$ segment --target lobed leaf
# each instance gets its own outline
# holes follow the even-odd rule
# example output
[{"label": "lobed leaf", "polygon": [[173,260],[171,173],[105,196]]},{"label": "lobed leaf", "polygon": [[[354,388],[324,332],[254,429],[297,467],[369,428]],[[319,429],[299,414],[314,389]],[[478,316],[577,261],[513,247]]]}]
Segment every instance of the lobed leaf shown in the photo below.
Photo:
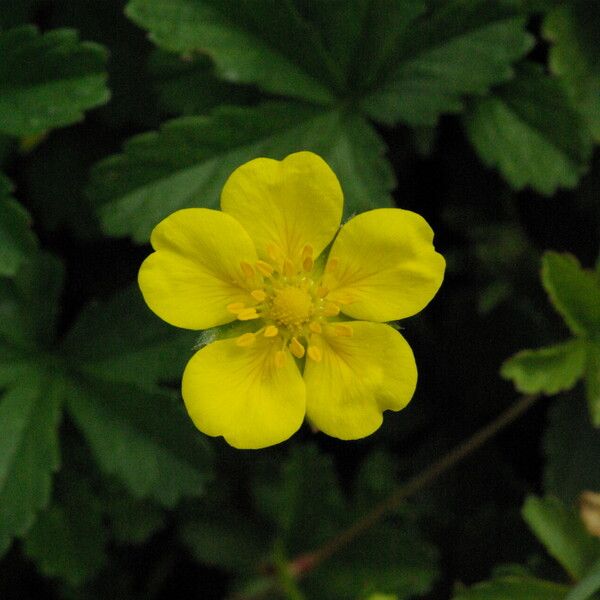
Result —
[{"label": "lobed leaf", "polygon": [[494,95],[474,100],[464,119],[467,134],[483,162],[490,167],[497,167],[512,187],[518,190],[528,186],[543,194],[552,195],[558,187],[574,188],[587,166],[592,150],[592,141],[586,123],[573,106],[560,81],[544,74],[541,66],[525,63],[520,68],[514,80],[495,90]]},{"label": "lobed leaf", "polygon": [[466,590],[455,593],[452,600],[534,600],[564,600],[569,589],[567,586],[562,585],[529,577],[504,577],[492,581],[480,583]]},{"label": "lobed leaf", "polygon": [[32,26],[27,25],[0,32],[0,53],[2,60],[0,67],[0,133],[21,136],[39,133],[51,128],[62,126],[82,120],[84,111],[104,103],[109,99],[109,93],[106,84],[105,66],[107,58],[106,51],[99,45],[88,42],[80,42],[75,31],[67,29],[59,29],[41,34]]}]

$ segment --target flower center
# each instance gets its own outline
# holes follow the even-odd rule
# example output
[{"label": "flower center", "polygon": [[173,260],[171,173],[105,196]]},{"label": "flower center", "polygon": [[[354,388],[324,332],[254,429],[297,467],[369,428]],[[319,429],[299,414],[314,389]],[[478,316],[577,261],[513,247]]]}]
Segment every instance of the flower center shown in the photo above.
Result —
[{"label": "flower center", "polygon": [[298,328],[309,320],[313,312],[313,300],[307,291],[298,287],[291,286],[287,286],[274,291],[274,295],[270,312],[271,318],[279,324],[292,329]]}]

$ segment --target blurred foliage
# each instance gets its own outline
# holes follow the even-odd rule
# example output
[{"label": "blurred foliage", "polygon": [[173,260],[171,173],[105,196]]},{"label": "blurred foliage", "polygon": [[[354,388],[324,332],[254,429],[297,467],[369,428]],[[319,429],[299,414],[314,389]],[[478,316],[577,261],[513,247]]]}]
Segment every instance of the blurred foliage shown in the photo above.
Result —
[{"label": "blurred foliage", "polygon": [[[600,542],[584,528],[576,507],[582,491],[600,491],[600,154],[600,4],[586,0],[111,0],[104,1],[0,0],[0,555],[0,598],[68,599],[255,598],[397,600],[422,597],[437,600],[582,600],[600,597]],[[394,205],[420,212],[434,226],[437,248],[449,259],[445,285],[424,314],[402,325],[418,359],[420,382],[414,401],[401,413],[388,415],[381,430],[368,439],[350,443],[327,439],[304,428],[291,442],[261,452],[238,452],[197,432],[185,414],[177,387],[184,364],[205,337],[166,326],[145,307],[134,281],[153,225],[178,207],[218,207],[221,186],[235,166],[262,154],[276,159],[303,148],[320,153],[338,174],[346,197],[346,217],[369,208]],[[519,392],[544,394],[538,406],[462,465],[376,524],[366,534],[299,578],[294,571],[311,553],[366,514],[395,488],[508,406],[516,395],[507,378]]]}]

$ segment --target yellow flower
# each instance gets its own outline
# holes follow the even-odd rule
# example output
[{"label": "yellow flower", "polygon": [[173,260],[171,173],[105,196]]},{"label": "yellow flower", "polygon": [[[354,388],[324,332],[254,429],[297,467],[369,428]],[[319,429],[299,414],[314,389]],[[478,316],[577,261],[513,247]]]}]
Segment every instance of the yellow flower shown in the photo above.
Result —
[{"label": "yellow flower", "polygon": [[[235,337],[215,341],[200,349],[190,360],[183,375],[182,394],[191,419],[201,431],[211,436],[221,436],[236,448],[261,448],[284,441],[299,429],[305,417],[320,431],[343,440],[367,437],[381,426],[383,410],[400,410],[410,401],[416,386],[417,372],[412,351],[400,332],[385,323],[411,316],[425,307],[441,285],[446,261],[432,247],[433,232],[424,219],[415,213],[399,209],[377,209],[355,216],[340,228],[344,195],[335,174],[318,155],[300,151],[280,161],[259,157],[234,170],[221,192],[221,211],[198,208],[178,210],[156,226],[150,239],[155,252],[144,261],[139,272],[139,284],[148,306],[165,321],[177,327],[201,330],[237,321],[248,329]],[[326,260],[321,255],[334,239]]]}]

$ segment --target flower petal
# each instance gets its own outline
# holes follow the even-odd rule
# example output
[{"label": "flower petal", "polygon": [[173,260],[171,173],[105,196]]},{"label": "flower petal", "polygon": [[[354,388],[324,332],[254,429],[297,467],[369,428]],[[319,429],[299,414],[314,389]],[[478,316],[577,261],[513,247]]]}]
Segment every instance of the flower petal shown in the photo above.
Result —
[{"label": "flower petal", "polygon": [[423,309],[433,297],[441,285],[445,267],[445,259],[432,247],[433,232],[425,220],[414,212],[398,209],[376,209],[361,214],[351,219],[343,226],[332,247],[329,255],[324,284],[330,291],[328,299],[342,303],[342,312],[354,318],[385,322],[409,317]]},{"label": "flower petal", "polygon": [[344,323],[352,328],[353,336],[336,336],[333,328],[325,328],[321,341],[321,361],[307,360],[304,375],[307,397],[307,418],[319,429],[328,435],[342,439],[356,439],[369,435],[379,428],[382,422],[382,411],[387,409],[396,411],[405,407],[412,397],[416,386],[417,372],[412,350],[402,335],[389,325],[356,321]]},{"label": "flower petal", "polygon": [[221,209],[236,218],[248,232],[255,243],[260,257],[264,259],[270,256],[268,247],[273,244],[281,250],[285,257],[295,260],[301,253],[306,244],[311,244],[315,258],[332,239],[340,224],[343,205],[343,194],[336,176],[324,160],[314,153],[305,151],[289,155],[282,161],[265,158],[258,158],[244,164],[234,171],[225,184],[221,197]]},{"label": "flower petal", "polygon": [[287,351],[284,356],[283,363],[275,364],[275,357],[278,347],[274,341],[263,337],[250,347],[239,347],[233,338],[214,342],[197,352],[188,363],[183,376],[182,393],[188,413],[198,429],[209,436],[223,436],[228,443],[236,448],[249,449],[263,448],[284,441],[299,429],[305,416],[305,386],[294,360]]},{"label": "flower petal", "polygon": [[147,304],[162,319],[175,326],[192,329],[204,329],[230,322],[236,318],[226,307],[231,303],[253,302],[248,290],[253,286],[245,278],[240,265],[242,261],[255,262],[257,257],[253,243],[244,229],[234,218],[219,211],[199,208],[178,210],[159,223],[152,232],[151,242],[156,252],[147,257],[140,269],[138,279],[142,293]]}]

